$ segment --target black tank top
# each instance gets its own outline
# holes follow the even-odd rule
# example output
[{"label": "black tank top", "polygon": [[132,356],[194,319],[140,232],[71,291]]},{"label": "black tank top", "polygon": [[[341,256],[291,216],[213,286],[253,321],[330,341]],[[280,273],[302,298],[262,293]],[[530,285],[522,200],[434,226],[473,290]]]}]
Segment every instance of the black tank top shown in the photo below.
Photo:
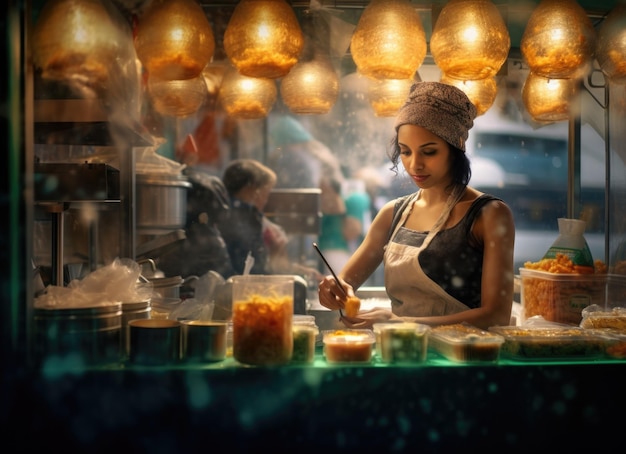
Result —
[{"label": "black tank top", "polygon": [[[501,200],[488,194],[483,194],[474,201],[463,218],[453,227],[439,231],[426,249],[419,254],[419,263],[426,275],[440,286],[449,294],[469,307],[474,309],[481,306],[481,287],[483,252],[483,246],[471,238],[471,229],[483,206],[490,201]],[[393,242],[400,244],[418,247],[422,244],[428,232],[420,232],[401,227],[393,238]]]}]

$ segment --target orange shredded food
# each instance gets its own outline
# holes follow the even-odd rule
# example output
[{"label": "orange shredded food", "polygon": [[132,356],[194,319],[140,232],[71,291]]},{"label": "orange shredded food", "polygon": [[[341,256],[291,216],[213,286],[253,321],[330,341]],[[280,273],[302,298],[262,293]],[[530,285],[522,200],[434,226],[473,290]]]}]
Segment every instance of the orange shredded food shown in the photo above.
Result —
[{"label": "orange shredded food", "polygon": [[[564,281],[529,277],[523,279],[523,303],[525,318],[540,315],[550,321],[577,324],[582,320],[582,309],[589,304],[604,300],[604,281],[583,277],[579,280],[570,280]],[[554,258],[545,258],[535,262],[526,262],[523,266],[527,269],[535,270],[557,274],[574,274],[579,275],[606,274],[608,267],[600,260],[594,260],[594,268],[575,265],[567,255],[558,252]]]},{"label": "orange shredded food", "polygon": [[274,298],[255,295],[246,301],[236,301],[233,305],[233,357],[243,363],[257,365],[268,365],[281,364],[290,360],[293,352],[293,339],[292,324],[293,310],[292,297]]}]

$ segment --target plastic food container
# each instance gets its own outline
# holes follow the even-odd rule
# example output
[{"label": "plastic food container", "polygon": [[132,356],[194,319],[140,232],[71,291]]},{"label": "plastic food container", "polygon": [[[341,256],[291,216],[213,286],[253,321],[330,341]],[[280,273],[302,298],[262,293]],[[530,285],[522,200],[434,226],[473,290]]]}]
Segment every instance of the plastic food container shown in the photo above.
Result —
[{"label": "plastic food container", "polygon": [[467,324],[456,324],[452,325],[439,326],[432,329],[429,336],[429,345],[432,350],[440,354],[450,361],[461,362],[494,362],[499,359],[501,347],[505,340],[503,336],[477,328]]},{"label": "plastic food container", "polygon": [[430,330],[429,326],[417,323],[385,323],[373,325],[376,341],[376,349],[382,361],[386,363],[415,363],[424,362],[427,356],[428,342],[428,338]]},{"label": "plastic food container", "polygon": [[315,353],[315,340],[320,330],[316,326],[300,325],[293,325],[293,352],[291,362],[294,363],[311,363],[314,361]]},{"label": "plastic food container", "polygon": [[580,324],[581,327],[587,329],[609,329],[626,332],[626,308],[614,308],[609,311],[602,311],[602,310],[587,312],[583,310],[583,318]]},{"label": "plastic food container", "polygon": [[608,357],[618,359],[626,359],[626,331],[621,331],[610,329],[594,329],[589,331],[591,331],[601,337],[605,340],[605,355]]},{"label": "plastic food container", "polygon": [[347,329],[343,330],[326,330],[322,332],[323,336],[323,349],[325,358],[328,363],[367,363],[371,362],[375,337],[372,330],[362,329]]},{"label": "plastic food container", "polygon": [[578,327],[552,328],[528,328],[513,326],[502,326],[498,327],[492,327],[488,330],[505,338],[501,348],[501,355],[512,359],[525,361],[542,360],[579,360],[594,359],[603,356],[607,341],[602,337]]},{"label": "plastic food container", "polygon": [[294,287],[293,277],[260,275],[233,276],[233,292],[232,296],[233,306],[233,357],[241,363],[252,365],[275,365],[284,364],[290,361],[293,353],[293,334],[292,330]]},{"label": "plastic food container", "polygon": [[319,328],[315,322],[315,317],[311,315],[294,314],[293,319],[293,351],[291,363],[312,363],[314,360],[316,343],[320,333]]},{"label": "plastic food container", "polygon": [[574,325],[578,325],[582,318],[582,309],[592,304],[596,304],[605,307],[606,275],[602,274],[566,274],[550,273],[543,271],[520,268],[521,284],[521,300],[523,319],[538,315],[549,321]]},{"label": "plastic food container", "polygon": [[381,344],[382,346],[381,333],[386,326],[396,324],[393,322],[382,322],[373,324],[373,331],[375,338],[375,353],[377,357],[382,359],[382,353]]}]

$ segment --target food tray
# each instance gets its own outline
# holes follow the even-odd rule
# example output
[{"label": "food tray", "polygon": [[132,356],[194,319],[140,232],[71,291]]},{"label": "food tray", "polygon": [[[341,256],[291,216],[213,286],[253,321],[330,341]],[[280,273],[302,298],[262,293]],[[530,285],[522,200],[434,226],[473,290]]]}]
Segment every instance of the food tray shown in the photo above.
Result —
[{"label": "food tray", "polygon": [[440,354],[450,361],[461,362],[493,362],[498,360],[504,339],[501,335],[482,330],[467,324],[455,324],[453,325],[444,325],[433,328],[429,336],[429,344],[432,350]]},{"label": "food tray", "polygon": [[607,328],[602,329],[592,329],[586,330],[596,335],[597,335],[605,340],[605,355],[610,358],[619,359],[626,359],[626,332]]},{"label": "food tray", "polygon": [[578,325],[582,318],[582,309],[590,305],[595,304],[605,307],[606,279],[606,274],[563,274],[520,268],[521,284],[521,300],[523,319],[527,319],[534,316],[541,315],[546,320],[559,323]]},{"label": "food tray", "polygon": [[501,348],[501,356],[517,360],[554,360],[593,359],[603,356],[606,345],[606,339],[578,327],[554,327],[528,328],[513,326],[490,327],[489,331],[504,337],[504,342]]},{"label": "food tray", "polygon": [[386,363],[414,363],[425,362],[427,355],[429,326],[417,323],[405,322],[407,323],[383,323],[374,325],[374,329],[376,340],[376,347],[377,353],[382,361]]},{"label": "food tray", "polygon": [[626,308],[614,308],[609,311],[596,311],[585,313],[583,313],[583,318],[580,324],[581,327],[587,329],[612,329],[626,333]]}]

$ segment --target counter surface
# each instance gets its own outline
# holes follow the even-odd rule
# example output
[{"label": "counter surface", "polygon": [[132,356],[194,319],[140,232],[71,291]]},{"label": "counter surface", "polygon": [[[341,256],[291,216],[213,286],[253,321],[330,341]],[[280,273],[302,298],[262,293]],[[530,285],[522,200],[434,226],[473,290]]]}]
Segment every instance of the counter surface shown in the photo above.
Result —
[{"label": "counter surface", "polygon": [[22,451],[59,446],[66,452],[108,452],[121,446],[132,452],[180,452],[210,449],[217,445],[236,453],[270,449],[281,452],[379,450],[383,452],[457,452],[461,449],[512,452],[553,449],[594,450],[615,440],[622,429],[621,418],[614,418],[615,409],[626,408],[623,380],[626,375],[626,361],[581,361],[573,363],[520,363],[501,361],[491,364],[460,364],[429,357],[427,363],[402,367],[385,365],[375,361],[365,366],[329,366],[318,351],[313,365],[293,365],[270,368],[240,366],[231,358],[222,362],[199,366],[181,365],[168,368],[123,366],[65,370],[51,368],[34,371],[17,367],[4,376],[5,442],[20,447]]}]

